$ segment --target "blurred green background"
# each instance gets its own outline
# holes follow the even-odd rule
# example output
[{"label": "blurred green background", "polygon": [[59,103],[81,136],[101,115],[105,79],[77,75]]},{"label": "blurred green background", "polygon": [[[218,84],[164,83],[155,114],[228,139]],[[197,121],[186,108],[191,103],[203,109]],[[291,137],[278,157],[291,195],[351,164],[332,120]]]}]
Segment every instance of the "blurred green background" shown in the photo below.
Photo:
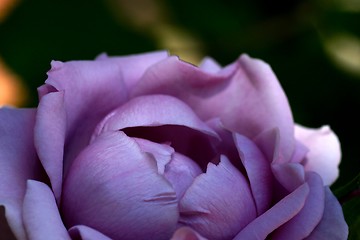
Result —
[{"label": "blurred green background", "polygon": [[226,1],[222,0],[162,0],[109,0],[105,1],[65,0],[42,0],[30,1],[0,0],[0,4],[8,4],[9,8],[0,15],[0,60],[4,68],[17,76],[25,87],[18,97],[26,97],[24,101],[16,103],[22,107],[35,107],[37,102],[36,88],[44,82],[52,59],[64,61],[78,59],[92,59],[100,53],[106,52],[110,55],[122,55],[162,49],[169,49],[171,53],[179,55],[183,59],[196,64],[206,55],[212,56],[223,65],[231,63],[242,53],[247,53],[254,57],[261,58],[270,64],[278,77],[290,101],[295,119],[300,124],[315,128],[328,123],[338,135],[342,144],[343,158],[341,165],[341,174],[333,189],[345,184],[360,172],[360,119],[359,115],[360,103],[360,0],[291,0],[277,0],[273,1],[261,0]]}]

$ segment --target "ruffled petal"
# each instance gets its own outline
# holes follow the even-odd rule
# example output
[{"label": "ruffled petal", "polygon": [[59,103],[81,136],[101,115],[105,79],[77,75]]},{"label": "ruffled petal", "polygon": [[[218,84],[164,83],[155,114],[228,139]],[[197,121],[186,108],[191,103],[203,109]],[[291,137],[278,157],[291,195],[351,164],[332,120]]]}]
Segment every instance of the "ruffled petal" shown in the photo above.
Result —
[{"label": "ruffled petal", "polygon": [[330,185],[335,182],[339,175],[339,166],[341,158],[341,151],[340,144],[339,140],[335,134],[328,126],[324,126],[318,129],[312,129],[303,127],[299,125],[296,125],[295,130],[295,137],[305,145],[311,151],[306,155],[305,168],[308,171],[313,171],[318,173],[323,179],[324,185]]},{"label": "ruffled petal", "polygon": [[209,73],[219,73],[222,68],[215,60],[210,57],[205,57],[201,62],[199,66],[201,69]]},{"label": "ruffled petal", "polygon": [[127,89],[132,89],[135,84],[139,81],[141,77],[148,68],[153,65],[169,57],[169,53],[166,51],[156,51],[147,53],[130,55],[126,56],[108,56],[104,54],[99,55],[96,59],[98,61],[105,61],[105,64],[109,64],[119,66],[121,66],[122,70],[122,78],[124,81]]},{"label": "ruffled petal", "polygon": [[49,177],[54,194],[57,201],[59,204],[61,193],[63,174],[63,162],[66,127],[66,116],[64,102],[64,92],[53,92],[45,95],[40,102],[37,111],[34,133],[34,141],[37,152],[41,162],[45,170]]},{"label": "ruffled petal", "polygon": [[[67,124],[64,169],[64,173],[66,174],[72,162],[77,155],[89,142],[92,133],[96,125],[111,111],[126,101],[127,101],[129,89],[136,82],[149,66],[167,57],[167,53],[144,54],[115,58],[100,59],[96,61],[75,61],[65,62],[53,61],[46,82],[47,87],[39,88],[39,95],[44,97],[51,87],[56,90],[65,92],[64,98]],[[65,116],[59,115],[60,120]]]},{"label": "ruffled petal", "polygon": [[111,240],[111,238],[110,238],[98,231],[94,229],[84,225],[78,225],[70,228],[69,231],[68,231],[72,239],[73,240]]},{"label": "ruffled petal", "polygon": [[266,211],[269,207],[271,203],[272,197],[272,190],[273,180],[269,162],[266,159],[262,153],[255,144],[249,139],[244,136],[238,134],[234,134],[234,141],[238,150],[240,157],[241,161],[245,168],[250,183],[251,189],[256,205],[257,211],[257,215],[260,215]]},{"label": "ruffled petal", "polygon": [[265,239],[272,232],[283,224],[290,220],[300,212],[304,205],[309,193],[309,187],[307,183],[305,183],[277,203],[263,214],[258,217],[250,223],[237,234],[234,240],[253,239]]},{"label": "ruffled petal", "polygon": [[207,239],[203,237],[198,233],[192,229],[188,227],[181,227],[175,232],[171,239],[172,240],[205,240]]},{"label": "ruffled petal", "polygon": [[165,168],[165,167],[171,160],[174,153],[174,149],[168,145],[166,144],[159,144],[145,139],[137,138],[133,138],[139,146],[140,148],[143,152],[151,154],[156,161],[159,175],[160,174],[164,174]]},{"label": "ruffled petal", "polygon": [[[266,130],[270,130],[278,127],[280,136],[279,143],[279,151],[283,158],[288,161],[292,154],[294,149],[294,123],[290,107],[286,96],[280,84],[270,66],[261,60],[251,58],[245,54],[240,57],[239,61],[241,68],[244,72],[244,76],[240,73],[238,77],[241,83],[240,86],[243,93],[241,96],[240,118],[238,119],[243,119],[243,116],[246,116],[244,122],[237,122],[238,125],[241,126],[240,133],[250,131],[252,131],[253,137]],[[245,80],[240,80],[245,77]],[[249,128],[252,130],[245,130]]]},{"label": "ruffled petal", "polygon": [[37,157],[33,141],[34,136],[33,133],[36,111],[35,109],[23,109],[1,108],[0,111],[0,205],[5,207],[6,218],[10,227],[18,240],[25,239],[25,235],[22,218],[22,203],[25,192],[27,179],[40,179],[43,175],[43,170]]},{"label": "ruffled petal", "polygon": [[117,131],[103,133],[78,156],[65,180],[62,201],[62,211],[66,225],[70,227],[76,225],[85,225],[96,229],[111,238],[120,239],[169,239],[175,230],[178,219],[178,206],[174,190],[165,178],[158,174],[155,160],[150,155],[143,152],[137,143],[122,132]]},{"label": "ruffled petal", "polygon": [[27,187],[23,205],[23,215],[24,225],[26,230],[27,236],[29,240],[47,240],[50,236],[54,239],[65,239],[63,240],[71,239],[61,219],[54,196],[50,188],[44,183],[32,180],[27,180]]},{"label": "ruffled petal", "polygon": [[[252,59],[246,55],[242,55],[239,60],[225,68],[215,73],[211,73],[207,70],[203,70],[178,60],[177,58],[171,57],[155,65],[148,70],[133,90],[130,97],[151,94],[166,94],[174,96],[186,102],[204,121],[216,117],[220,117],[226,128],[252,138],[264,131],[278,127],[281,137],[279,144],[280,151],[286,162],[290,158],[294,149],[293,124],[293,119],[288,101],[276,77],[269,66],[260,60]],[[214,72],[213,67],[210,67],[210,72]]]},{"label": "ruffled petal", "polygon": [[179,223],[193,228],[203,236],[213,239],[228,239],[233,237],[244,227],[256,217],[256,207],[246,179],[229,161],[225,156],[222,156],[219,164],[215,165],[211,163],[208,164],[207,172],[198,176],[193,183],[188,189],[179,204],[180,216]]},{"label": "ruffled petal", "polygon": [[298,214],[293,218],[281,226],[272,234],[272,238],[280,240],[297,239],[301,240],[305,238],[310,235],[310,234],[318,224],[323,216],[324,210],[324,199],[325,201],[324,189],[321,177],[317,174],[312,172],[308,172],[306,178],[306,180],[309,186],[310,191],[304,206]]},{"label": "ruffled petal", "polygon": [[[206,98],[210,98],[215,94],[217,94],[229,85],[228,79],[233,75],[236,69],[236,64],[230,65],[229,67],[222,69],[215,74],[208,73],[213,71],[201,70],[201,69],[190,64],[182,61],[178,57],[172,56],[150,67],[141,78],[136,86],[131,90],[130,97],[140,96],[150,94],[165,94],[175,96],[188,103],[199,101],[197,106],[201,107],[201,102],[206,103],[198,100],[212,100]],[[206,112],[195,112],[199,113],[201,118],[206,119],[211,118],[210,116],[206,116]],[[215,68],[213,63],[211,68]],[[201,108],[196,108],[196,110],[200,110]],[[217,103],[214,107],[219,105]],[[214,100],[212,103],[216,103]]]},{"label": "ruffled petal", "polygon": [[348,239],[348,234],[349,232],[347,224],[344,218],[343,212],[341,206],[336,198],[328,187],[325,187],[325,203],[324,212],[322,218],[320,222],[311,234],[306,240],[322,240],[333,239],[344,240]]}]

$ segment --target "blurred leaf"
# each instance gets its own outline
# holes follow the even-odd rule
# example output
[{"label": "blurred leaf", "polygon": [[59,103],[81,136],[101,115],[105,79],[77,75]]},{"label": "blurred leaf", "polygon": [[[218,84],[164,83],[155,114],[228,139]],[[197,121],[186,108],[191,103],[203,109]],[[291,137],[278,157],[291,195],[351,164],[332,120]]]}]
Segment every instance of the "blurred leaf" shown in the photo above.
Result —
[{"label": "blurred leaf", "polygon": [[349,240],[359,240],[360,238],[360,196],[359,196],[355,198],[354,198],[347,202],[343,204],[343,210],[345,218],[349,226]]},{"label": "blurred leaf", "polygon": [[349,240],[356,240],[360,239],[360,172],[353,180],[341,187],[337,188],[334,192],[335,196],[339,199],[340,203],[342,203],[342,207],[344,215],[346,221],[349,226]]},{"label": "blurred leaf", "polygon": [[[352,192],[360,189],[360,172],[355,178],[346,184],[338,188],[333,191],[336,197],[342,201],[346,201],[346,197]],[[359,212],[360,214],[360,211]]]}]

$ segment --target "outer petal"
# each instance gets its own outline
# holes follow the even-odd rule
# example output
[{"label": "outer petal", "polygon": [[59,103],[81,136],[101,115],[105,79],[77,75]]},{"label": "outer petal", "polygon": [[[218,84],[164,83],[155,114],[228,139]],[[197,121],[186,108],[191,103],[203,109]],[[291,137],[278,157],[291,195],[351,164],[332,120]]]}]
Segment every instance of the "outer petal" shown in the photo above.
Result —
[{"label": "outer petal", "polygon": [[88,227],[84,225],[78,225],[69,229],[69,233],[72,239],[75,240],[111,240],[111,239],[103,234],[92,228]]},{"label": "outer petal", "polygon": [[331,185],[338,178],[339,174],[339,166],[341,158],[341,153],[340,142],[335,134],[328,126],[324,126],[318,129],[311,129],[296,125],[295,130],[295,137],[303,143],[310,150],[306,157],[305,166],[306,171],[313,171],[318,173],[323,179],[324,185]]},{"label": "outer petal", "polygon": [[252,194],[253,194],[257,209],[257,214],[260,215],[266,211],[269,207],[271,203],[272,195],[272,190],[273,180],[270,165],[262,153],[252,141],[247,138],[243,136],[238,134],[234,134],[234,141],[238,150],[241,160],[245,168],[250,183]]},{"label": "outer petal", "polygon": [[[211,67],[202,66],[206,69],[203,70],[180,60],[177,57],[173,56],[152,66],[148,70],[142,77],[136,86],[132,89],[131,94],[132,97],[155,93],[160,94],[167,94],[179,97],[184,101],[189,102],[188,100],[198,98],[206,98],[218,93],[218,91],[228,86],[229,82],[227,81],[234,73],[236,69],[236,64],[232,65],[220,71],[219,72],[213,63]],[[201,117],[206,117],[203,112],[200,112]],[[209,72],[217,72],[217,74],[209,74]]]},{"label": "outer petal", "polygon": [[66,116],[64,104],[64,92],[52,92],[54,93],[49,93],[43,97],[38,107],[38,108],[34,133],[34,140],[38,155],[49,177],[54,194],[57,201],[59,204],[62,186],[63,170],[63,164],[64,148],[66,129]]},{"label": "outer petal", "polygon": [[61,219],[54,196],[50,188],[46,184],[36,181],[28,180],[26,193],[24,199],[23,210],[23,214],[24,224],[27,234],[29,240],[47,240],[51,235],[51,239],[65,240],[70,238],[64,225]]},{"label": "outer petal", "polygon": [[323,215],[324,209],[324,189],[322,181],[320,176],[315,173],[311,172],[307,174],[307,182],[310,188],[310,191],[304,206],[298,214],[293,218],[278,228],[271,236],[275,239],[284,240],[293,239],[297,239],[301,240],[307,237],[319,223]]},{"label": "outer petal", "polygon": [[246,81],[245,80],[241,87],[243,92],[242,99],[244,106],[241,107],[241,113],[244,115],[250,112],[250,117],[243,124],[237,123],[243,128],[247,128],[255,123],[255,130],[254,136],[263,131],[272,129],[276,127],[279,129],[280,136],[279,143],[279,150],[285,159],[289,159],[292,154],[294,148],[293,144],[294,144],[293,134],[294,134],[292,113],[286,96],[275,75],[269,65],[262,61],[257,59],[253,59],[246,55],[242,55],[239,60],[240,65],[244,72]]},{"label": "outer petal", "polygon": [[221,71],[222,67],[213,59],[209,57],[207,57],[203,59],[199,66],[201,69],[209,73],[217,73]]},{"label": "outer petal", "polygon": [[169,53],[166,51],[159,51],[155,52],[152,52],[140,54],[131,55],[127,56],[113,57],[114,56],[108,57],[105,53],[97,57],[96,60],[101,61],[105,61],[105,64],[109,64],[114,65],[121,66],[122,70],[122,77],[128,89],[131,89],[137,82],[148,68],[154,64],[163,60],[169,57]]},{"label": "outer petal", "polygon": [[189,188],[179,203],[180,217],[179,223],[191,227],[197,231],[203,236],[213,239],[228,239],[233,237],[244,227],[256,217],[256,207],[246,179],[229,161],[225,156],[222,156],[221,161],[217,166],[209,162],[206,174],[199,175],[194,182]]},{"label": "outer petal", "polygon": [[43,170],[37,157],[33,142],[33,132],[36,110],[32,109],[19,109],[1,108],[0,111],[0,205],[5,206],[5,212],[8,223],[18,240],[26,239],[21,215],[22,209],[22,203],[25,192],[27,179],[39,179],[43,174]]},{"label": "outer petal", "polygon": [[246,55],[242,55],[237,62],[220,71],[215,74],[211,74],[193,66],[180,61],[175,58],[170,58],[153,66],[144,75],[132,92],[131,96],[138,96],[146,94],[167,94],[175,96],[184,101],[194,109],[202,119],[207,120],[216,117],[220,117],[223,122],[225,127],[251,138],[266,130],[272,129],[278,126],[281,137],[279,144],[281,153],[286,161],[290,158],[294,149],[293,122],[291,111],[286,97],[276,77],[269,66],[262,61],[253,59]]},{"label": "outer petal", "polygon": [[128,137],[121,131],[104,133],[100,136],[82,152],[74,162],[64,184],[62,204],[62,210],[67,227],[78,225],[86,225],[99,231],[114,239],[169,239],[175,230],[178,219],[178,207],[174,190],[168,182],[158,173],[155,162],[150,155],[143,152],[134,140]]},{"label": "outer petal", "polygon": [[[127,100],[128,88],[137,81],[147,68],[156,62],[161,60],[168,55],[156,53],[152,54],[138,55],[112,59],[93,61],[73,61],[64,63],[56,61],[51,62],[52,67],[48,74],[48,78],[45,83],[59,91],[65,91],[65,105],[67,124],[64,169],[66,174],[72,161],[77,155],[88,143],[91,135],[97,123],[109,112]],[[40,88],[39,95],[45,95],[45,88]],[[46,88],[51,90],[51,87]],[[63,119],[63,116],[58,117]]]},{"label": "outer petal", "polygon": [[176,231],[171,239],[172,240],[207,240],[203,237],[198,233],[192,229],[188,227],[181,227]]},{"label": "outer petal", "polygon": [[328,187],[325,187],[325,204],[324,213],[322,217],[321,221],[308,238],[305,239],[310,240],[324,240],[333,239],[342,240],[346,240],[348,236],[348,227],[345,221],[341,206],[336,198]]},{"label": "outer petal", "polygon": [[288,221],[298,214],[303,207],[305,203],[307,197],[309,193],[309,187],[306,182],[293,192],[288,195],[267,211],[249,224],[237,234],[234,240],[253,239],[265,239],[272,232],[280,226]]}]

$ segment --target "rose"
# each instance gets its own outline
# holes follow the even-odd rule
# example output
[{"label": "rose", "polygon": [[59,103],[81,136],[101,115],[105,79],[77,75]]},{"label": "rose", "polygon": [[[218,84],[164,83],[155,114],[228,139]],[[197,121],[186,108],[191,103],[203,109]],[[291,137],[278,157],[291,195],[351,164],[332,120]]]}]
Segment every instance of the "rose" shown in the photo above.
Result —
[{"label": "rose", "polygon": [[321,239],[346,239],[348,230],[339,203],[327,187],[337,179],[340,156],[340,147],[337,137],[328,127],[309,129],[294,124],[288,101],[271,68],[263,62],[244,55],[223,69],[212,59],[205,59],[198,68],[164,52],[120,57],[99,56],[95,61],[52,62],[46,83],[38,89],[40,100],[38,109],[20,109],[4,108],[0,110],[0,203],[2,211],[1,224],[3,233],[21,239],[78,239],[170,239],[206,238],[213,239]]}]

